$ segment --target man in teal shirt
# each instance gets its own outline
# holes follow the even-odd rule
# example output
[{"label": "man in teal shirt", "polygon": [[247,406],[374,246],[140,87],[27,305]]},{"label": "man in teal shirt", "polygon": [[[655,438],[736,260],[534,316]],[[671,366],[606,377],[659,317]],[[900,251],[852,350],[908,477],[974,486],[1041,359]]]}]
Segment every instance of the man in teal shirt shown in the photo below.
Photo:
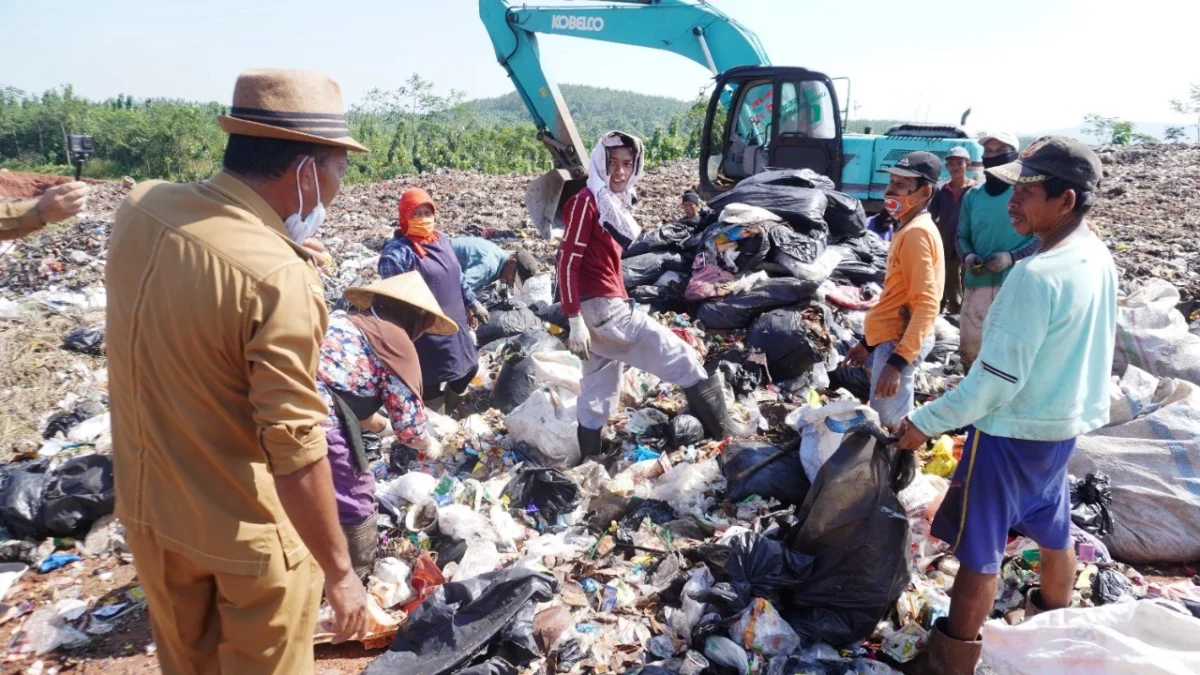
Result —
[{"label": "man in teal shirt", "polygon": [[451,245],[462,270],[464,283],[475,291],[499,279],[511,285],[519,278],[522,283],[537,273],[539,267],[535,258],[524,249],[514,253],[505,250],[489,240],[478,237],[451,237]]},{"label": "man in teal shirt", "polygon": [[[969,189],[963,198],[957,238],[958,253],[962,262],[964,285],[960,321],[960,354],[965,372],[969,371],[979,352],[983,326],[990,307],[1014,263],[1036,252],[1039,240],[1031,234],[1022,235],[1014,229],[1008,214],[1008,203],[1014,188],[989,173],[984,183]],[[984,148],[983,163],[986,168],[993,168],[1015,161],[1017,157],[1018,141],[1013,134],[1001,133],[980,138]]]},{"label": "man in teal shirt", "polygon": [[961,565],[952,590],[949,616],[936,622],[926,654],[905,673],[973,674],[982,647],[977,634],[992,610],[1009,529],[1014,529],[1038,542],[1042,583],[1026,597],[1025,616],[1070,605],[1076,566],[1071,529],[1070,502],[1066,469],[1078,436],[1107,424],[1116,317],[1117,271],[1107,248],[1084,219],[1094,202],[1102,171],[1098,157],[1080,141],[1053,135],[1032,143],[1015,162],[987,170],[988,175],[1015,187],[1008,207],[1017,233],[1038,237],[1040,252],[1014,266],[985,323],[979,361],[959,386],[909,416],[903,423],[899,448],[913,450],[945,431],[971,426],[962,457],[931,529],[932,535],[950,544]]}]

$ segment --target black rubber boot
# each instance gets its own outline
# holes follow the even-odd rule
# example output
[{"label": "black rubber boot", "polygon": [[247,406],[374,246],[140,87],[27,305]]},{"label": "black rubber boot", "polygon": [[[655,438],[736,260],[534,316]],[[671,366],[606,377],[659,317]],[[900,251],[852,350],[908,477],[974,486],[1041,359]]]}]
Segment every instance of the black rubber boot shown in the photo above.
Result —
[{"label": "black rubber boot", "polygon": [[438,397],[431,398],[424,401],[424,407],[427,409],[440,414],[445,414],[445,396],[436,396]]},{"label": "black rubber boot", "polygon": [[577,436],[581,452],[581,461],[586,461],[590,459],[598,461],[601,457],[602,447],[603,443],[602,436],[602,429],[589,429],[577,424]]},{"label": "black rubber boot", "polygon": [[444,393],[444,414],[453,417],[453,414],[458,407],[462,399],[462,395],[447,387]]},{"label": "black rubber boot", "polygon": [[691,414],[701,422],[709,438],[717,440],[723,440],[731,435],[731,425],[723,389],[723,380],[718,372],[710,376],[705,380],[684,390]]}]

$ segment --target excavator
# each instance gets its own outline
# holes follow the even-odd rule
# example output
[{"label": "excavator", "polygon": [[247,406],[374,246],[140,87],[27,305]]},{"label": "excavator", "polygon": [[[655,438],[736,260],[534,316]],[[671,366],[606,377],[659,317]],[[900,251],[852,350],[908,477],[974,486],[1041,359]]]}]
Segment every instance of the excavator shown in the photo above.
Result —
[{"label": "excavator", "polygon": [[533,6],[505,0],[479,0],[479,15],[489,34],[498,60],[507,73],[537,127],[537,136],[552,156],[554,168],[528,185],[526,207],[540,235],[548,239],[556,222],[560,222],[562,203],[586,184],[590,147],[583,143],[560,90],[542,66],[537,39],[539,33],[592,39],[674,52],[707,68],[716,80],[701,131],[699,184],[701,195],[708,200],[734,187],[740,180],[771,169],[809,169],[832,179],[837,189],[861,200],[870,213],[880,210],[888,176],[881,172],[909,152],[923,149],[943,157],[955,146],[966,147],[974,170],[981,166],[982,147],[963,130],[969,109],[958,125],[912,123],[896,125],[881,135],[846,133],[849,105],[840,109],[834,81],[823,73],[799,67],[773,66],[758,38],[743,25],[703,0],[609,0],[603,4],[578,0],[567,6]]}]

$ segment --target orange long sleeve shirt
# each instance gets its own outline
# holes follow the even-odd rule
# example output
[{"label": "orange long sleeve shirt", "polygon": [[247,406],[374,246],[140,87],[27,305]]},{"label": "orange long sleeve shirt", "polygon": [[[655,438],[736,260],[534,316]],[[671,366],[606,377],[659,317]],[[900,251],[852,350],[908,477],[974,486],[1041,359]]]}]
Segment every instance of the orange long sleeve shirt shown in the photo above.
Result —
[{"label": "orange long sleeve shirt", "polygon": [[[945,273],[945,256],[939,231],[928,213],[922,213],[897,232],[891,243],[884,286],[879,303],[867,312],[864,323],[865,341],[868,347],[874,347],[884,342],[898,341],[893,358],[902,359],[905,366],[915,359],[925,338],[933,331],[941,303]],[[911,317],[906,320],[904,309]]]}]

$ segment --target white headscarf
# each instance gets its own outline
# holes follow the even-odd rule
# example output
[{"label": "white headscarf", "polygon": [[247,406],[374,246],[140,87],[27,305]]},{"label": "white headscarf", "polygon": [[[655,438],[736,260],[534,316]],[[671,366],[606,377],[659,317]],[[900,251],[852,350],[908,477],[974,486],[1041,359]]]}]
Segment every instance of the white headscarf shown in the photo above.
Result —
[{"label": "white headscarf", "polygon": [[[644,152],[642,142],[637,137],[614,131],[603,135],[591,154],[591,164],[587,185],[597,202],[600,222],[623,249],[628,248],[639,235],[641,230],[630,210],[636,195],[635,186],[643,174]],[[627,139],[632,140],[635,147],[633,171],[623,192],[615,194],[609,187],[608,158],[609,149],[626,145]]]}]

